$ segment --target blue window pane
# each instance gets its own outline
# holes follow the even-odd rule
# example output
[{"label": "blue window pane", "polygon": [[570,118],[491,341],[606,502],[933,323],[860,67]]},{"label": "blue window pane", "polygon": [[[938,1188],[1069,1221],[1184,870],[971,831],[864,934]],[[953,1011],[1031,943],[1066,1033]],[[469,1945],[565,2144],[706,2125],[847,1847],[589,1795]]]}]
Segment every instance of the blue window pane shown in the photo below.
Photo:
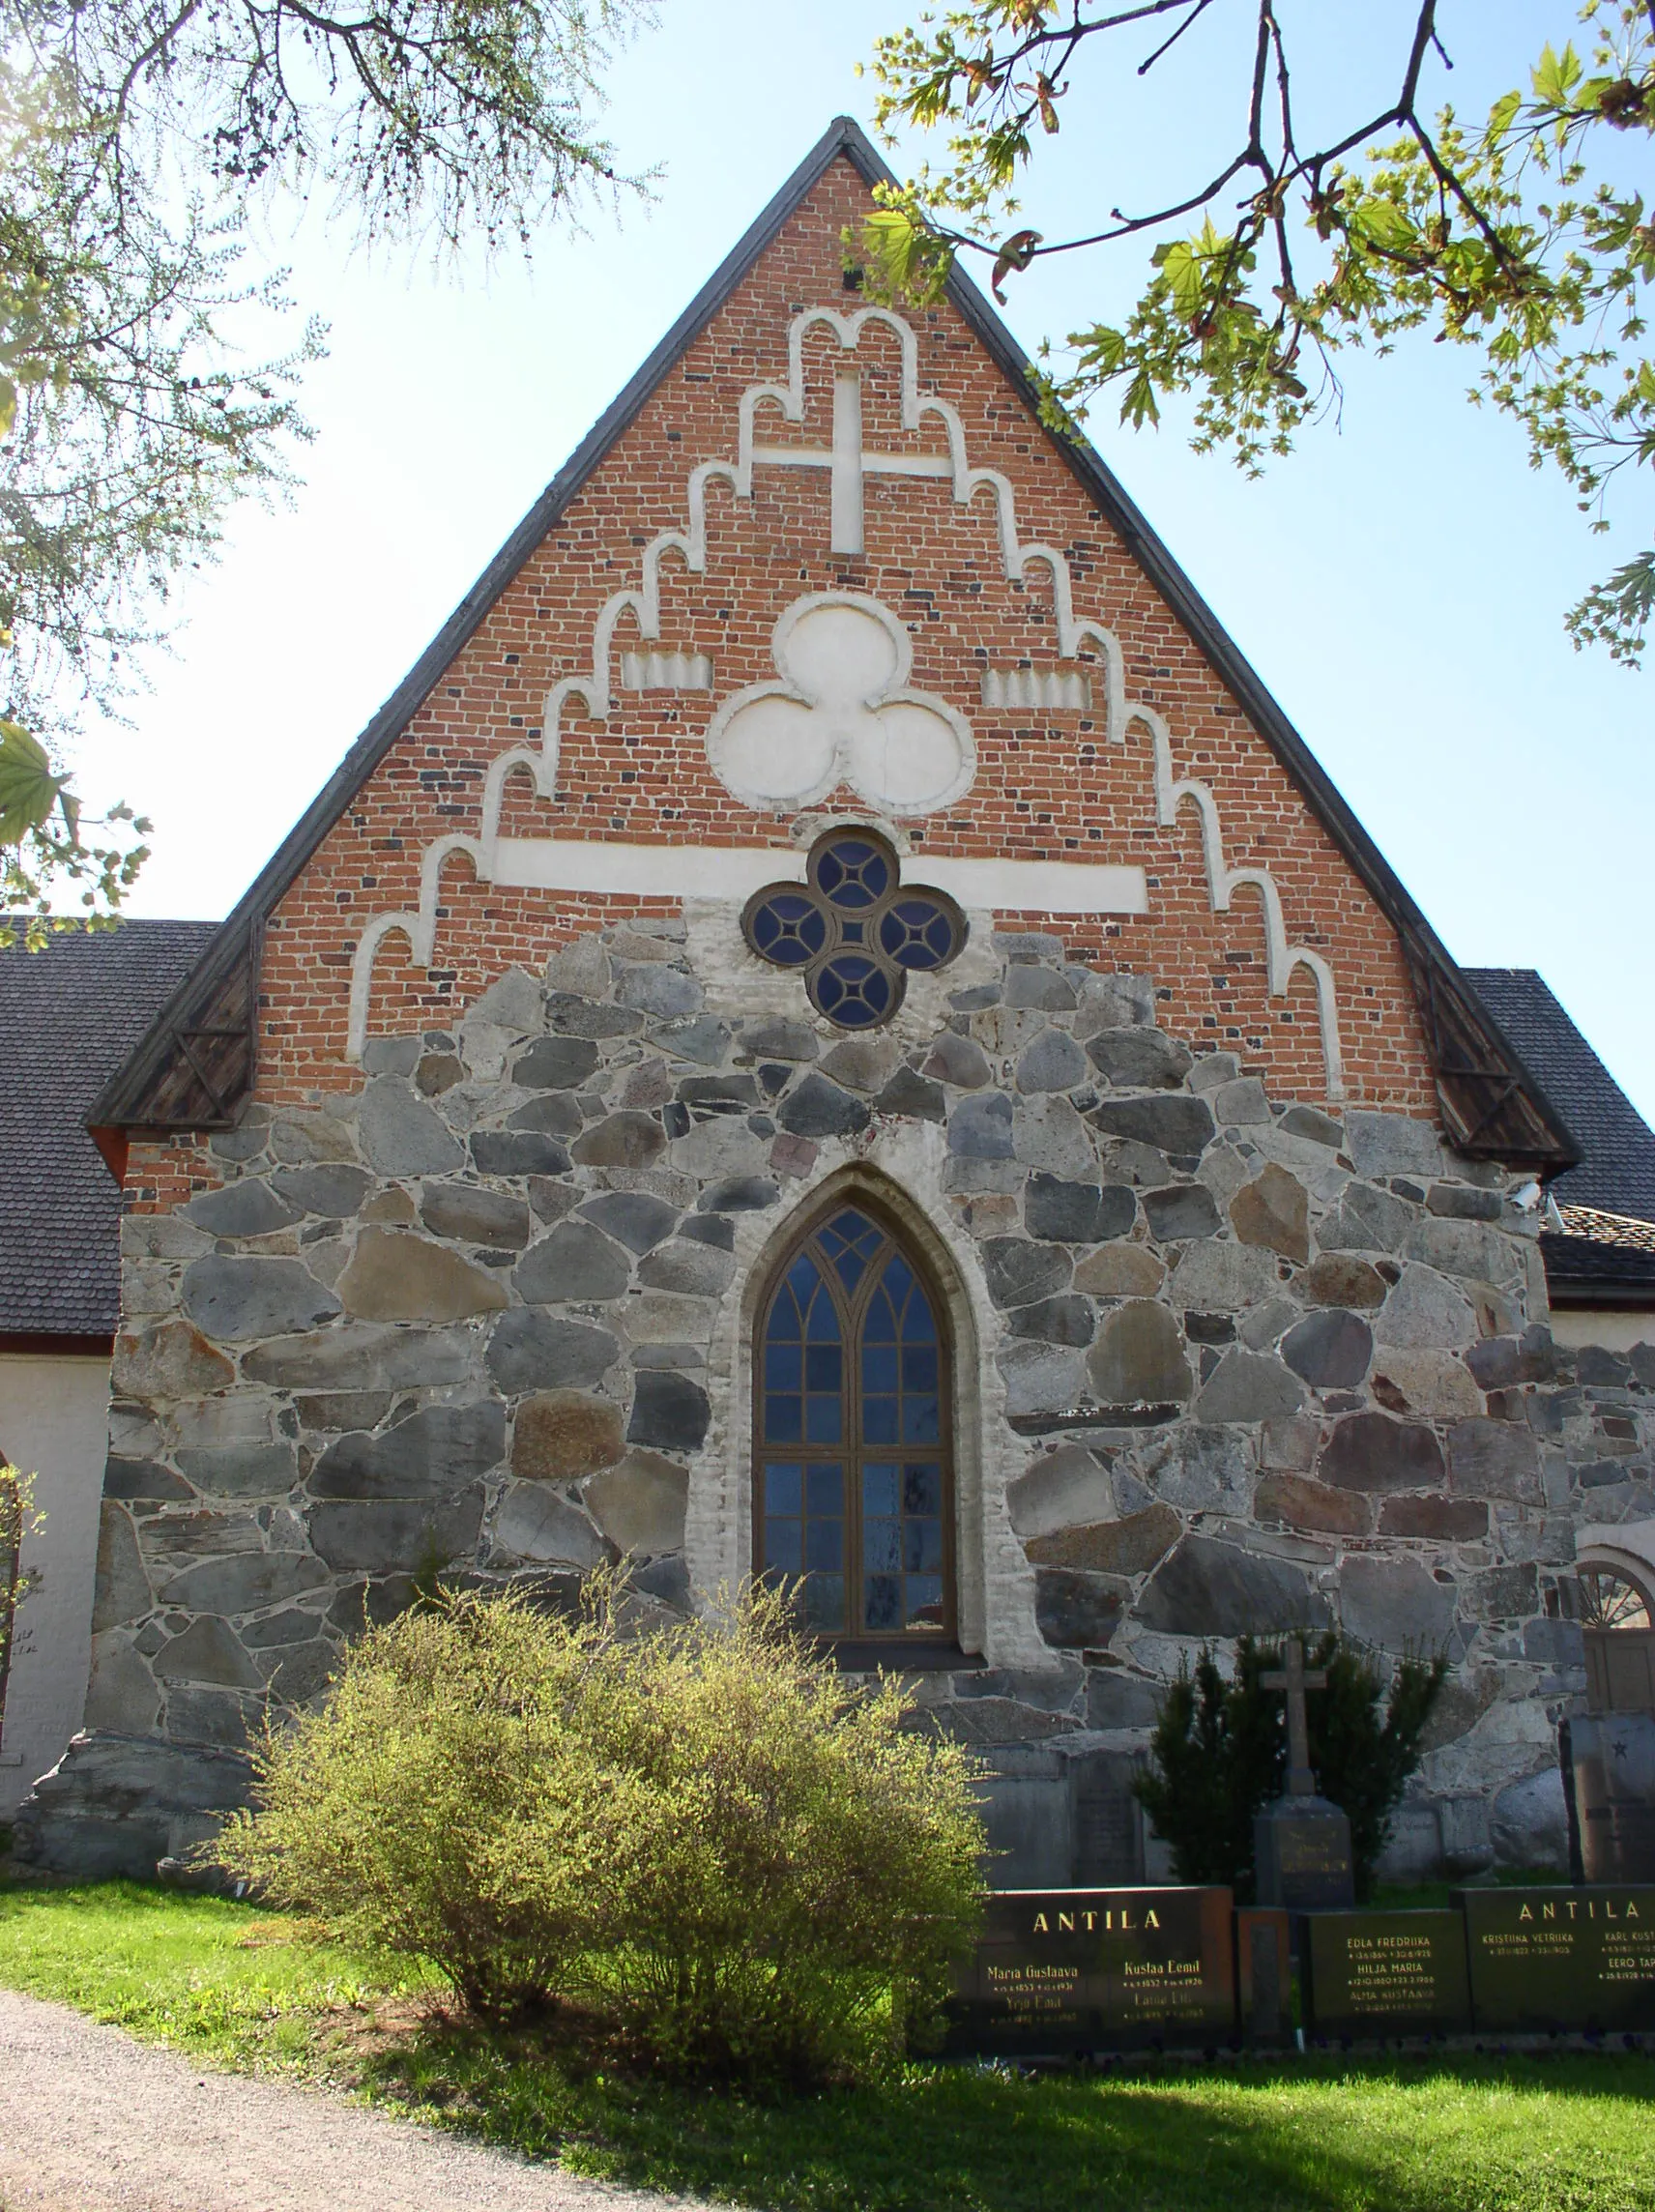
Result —
[{"label": "blue window pane", "polygon": [[864,1322],[864,1342],[870,1344],[894,1344],[898,1335],[895,1314],[883,1285],[875,1294],[867,1309]]},{"label": "blue window pane", "polygon": [[862,1479],[862,1501],[864,1517],[895,1517],[899,1512],[899,1474],[897,1467],[888,1463],[864,1466]]},{"label": "blue window pane", "polygon": [[862,1353],[862,1386],[865,1394],[893,1394],[898,1386],[898,1353],[895,1345],[864,1343]]},{"label": "blue window pane", "polygon": [[806,1476],[806,1510],[812,1516],[842,1516],[844,1511],[843,1482],[841,1469],[834,1467],[809,1467]]},{"label": "blue window pane", "polygon": [[844,1522],[840,1519],[811,1519],[804,1524],[804,1564],[807,1569],[842,1569],[844,1564]]},{"label": "blue window pane", "polygon": [[802,1567],[801,1526],[798,1520],[767,1518],[765,1525],[765,1566],[773,1573],[796,1574]]},{"label": "blue window pane", "polygon": [[840,1027],[855,1030],[881,1024],[894,1009],[897,998],[888,973],[858,952],[843,950],[807,977],[807,990],[820,1010]]},{"label": "blue window pane", "polygon": [[905,1626],[911,1630],[941,1631],[946,1626],[941,1576],[911,1575],[906,1578],[907,1615]]},{"label": "blue window pane", "polygon": [[773,1335],[765,1350],[765,1382],[767,1389],[774,1391],[799,1390],[802,1379],[802,1354],[798,1345],[775,1342]]},{"label": "blue window pane", "polygon": [[842,1574],[818,1574],[808,1576],[802,1586],[802,1604],[807,1626],[818,1633],[839,1633],[845,1629],[845,1580]]},{"label": "blue window pane", "polygon": [[797,1465],[770,1465],[763,1473],[763,1506],[767,1514],[797,1515],[802,1511],[802,1469]]},{"label": "blue window pane", "polygon": [[799,1312],[807,1307],[820,1283],[820,1278],[814,1263],[807,1255],[801,1254],[792,1265],[786,1278],[786,1287],[796,1298]]},{"label": "blue window pane", "polygon": [[896,1443],[900,1441],[897,1432],[897,1401],[887,1397],[868,1397],[863,1401],[863,1442],[877,1446]]},{"label": "blue window pane", "polygon": [[815,879],[823,894],[841,909],[861,910],[877,903],[891,886],[890,866],[880,849],[864,838],[842,836],[818,853],[815,861]]},{"label": "blue window pane", "polygon": [[935,1346],[909,1344],[903,1350],[901,1356],[902,1385],[905,1390],[935,1393],[938,1387],[938,1355]]},{"label": "blue window pane", "polygon": [[940,1401],[934,1397],[904,1397],[901,1441],[906,1444],[924,1444],[940,1441]]},{"label": "blue window pane", "polygon": [[770,962],[785,967],[800,967],[823,948],[827,933],[825,919],[812,900],[800,892],[781,891],[765,901],[752,915],[748,932],[754,949]]},{"label": "blue window pane", "polygon": [[865,1519],[863,1525],[863,1565],[868,1572],[895,1572],[905,1564],[901,1556],[903,1548],[902,1524],[895,1520]]},{"label": "blue window pane", "polygon": [[828,1345],[811,1344],[805,1357],[805,1386],[813,1392],[829,1391],[837,1393],[841,1385],[841,1348],[836,1343]]},{"label": "blue window pane", "polygon": [[943,1563],[943,1532],[940,1521],[912,1519],[902,1523],[902,1566],[911,1573],[916,1572],[939,1573]]},{"label": "blue window pane", "polygon": [[765,1413],[766,1440],[770,1442],[790,1443],[802,1441],[802,1422],[801,1400],[797,1396],[767,1396]]},{"label": "blue window pane", "polygon": [[930,1305],[916,1285],[910,1298],[905,1320],[904,1335],[910,1344],[935,1342],[937,1334]]},{"label": "blue window pane", "polygon": [[882,1288],[897,1309],[901,1309],[908,1294],[914,1287],[914,1276],[900,1255],[893,1254],[886,1268]]},{"label": "blue window pane", "polygon": [[883,1231],[855,1209],[847,1208],[837,1214],[819,1234],[821,1243],[848,1290],[854,1290],[884,1239]]},{"label": "blue window pane", "polygon": [[936,1517],[941,1515],[942,1483],[941,1470],[937,1466],[910,1465],[903,1469],[903,1511],[908,1515]]},{"label": "blue window pane", "polygon": [[902,1578],[896,1575],[869,1575],[864,1582],[864,1626],[869,1633],[897,1633],[903,1625]]},{"label": "blue window pane", "polygon": [[809,1310],[805,1332],[807,1339],[815,1345],[838,1345],[840,1338],[840,1328],[837,1315],[825,1286],[819,1286],[815,1298]]},{"label": "blue window pane", "polygon": [[[830,1397],[811,1396],[806,1401],[806,1425],[804,1441],[808,1442],[835,1444],[842,1442],[842,1401],[837,1394]],[[929,1439],[921,1437],[906,1441],[923,1441]]]}]

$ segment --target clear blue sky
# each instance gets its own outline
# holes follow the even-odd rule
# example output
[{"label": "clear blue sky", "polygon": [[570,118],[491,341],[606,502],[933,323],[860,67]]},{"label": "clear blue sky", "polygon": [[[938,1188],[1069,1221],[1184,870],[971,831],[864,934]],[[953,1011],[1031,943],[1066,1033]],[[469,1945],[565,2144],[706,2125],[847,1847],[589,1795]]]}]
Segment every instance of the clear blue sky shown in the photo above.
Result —
[{"label": "clear blue sky", "polygon": [[[155,850],[132,911],[211,917],[225,912],[566,453],[836,111],[868,115],[872,88],[853,73],[897,12],[867,0],[667,0],[658,28],[639,38],[612,71],[610,128],[627,163],[663,167],[654,207],[537,241],[534,263],[439,274],[411,256],[369,266],[317,217],[274,209],[265,228],[302,304],[331,321],[331,357],[308,375],[305,400],[318,432],[293,509],[235,516],[219,567],[191,578],[178,600],[188,622],[134,710],[136,728],[89,735],[78,760],[88,797],[125,793],[156,818]],[[1343,417],[1257,484],[1190,451],[1174,425],[1135,437],[1099,412],[1094,439],[1264,678],[1462,962],[1538,966],[1643,1111],[1655,1119],[1655,954],[1649,930],[1655,680],[1572,651],[1561,609],[1648,525],[1649,496],[1611,539],[1591,539],[1560,482],[1526,471],[1518,430],[1465,400],[1474,360],[1424,342],[1382,366],[1350,361]],[[1025,218],[1054,236],[1180,183],[1231,128],[1234,74],[1196,66],[1153,93],[1127,74],[1075,102]],[[1398,0],[1288,0],[1308,40],[1299,86],[1307,110],[1344,116],[1394,80],[1410,9]],[[1471,113],[1573,21],[1568,0],[1448,0],[1441,12],[1461,104]],[[1020,282],[1007,312],[1026,344],[1122,304],[1142,264],[1117,247],[1112,261],[1072,255]]]}]

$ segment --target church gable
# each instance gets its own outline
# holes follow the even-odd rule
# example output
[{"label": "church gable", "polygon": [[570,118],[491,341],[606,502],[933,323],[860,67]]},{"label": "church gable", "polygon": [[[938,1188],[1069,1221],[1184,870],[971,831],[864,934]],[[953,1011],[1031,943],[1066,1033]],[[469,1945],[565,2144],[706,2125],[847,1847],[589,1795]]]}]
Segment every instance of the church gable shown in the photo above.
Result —
[{"label": "church gable", "polygon": [[[1393,878],[1175,567],[1089,450],[1064,448],[1040,426],[1005,335],[964,283],[933,311],[893,314],[846,289],[840,238],[868,205],[872,154],[851,125],[832,131],[552,488],[225,929],[217,971],[102,1102],[109,1121],[210,1126],[236,1087],[195,1080],[205,1036],[234,1058],[247,978],[260,967],[259,1094],[275,1101],[347,1084],[368,1039],[451,1024],[508,965],[535,965],[588,927],[712,898],[734,908],[768,881],[802,876],[811,832],[831,816],[884,824],[909,870],[990,924],[1054,930],[1079,961],[1154,977],[1165,1024],[1193,1042],[1230,1050],[1284,1095],[1430,1110],[1435,1074],[1452,1133],[1542,1158],[1557,1132]],[[757,966],[726,930],[730,988],[747,990]]]},{"label": "church gable", "polygon": [[1152,975],[1171,996],[1170,1027],[1234,1049],[1292,1094],[1428,1104],[1431,1073],[1393,932],[1300,795],[954,306],[899,316],[843,290],[840,234],[867,204],[867,186],[845,160],[833,162],[526,562],[271,921],[266,992],[279,1004],[287,967],[338,981],[337,954],[316,931],[352,938],[351,1000],[290,1050],[267,1043],[267,1081],[309,1088],[374,1035],[443,1024],[513,960],[531,964],[599,908],[748,893],[800,866],[791,831],[801,816],[857,814],[897,829],[915,867],[971,912],[1060,931],[1076,957]]}]

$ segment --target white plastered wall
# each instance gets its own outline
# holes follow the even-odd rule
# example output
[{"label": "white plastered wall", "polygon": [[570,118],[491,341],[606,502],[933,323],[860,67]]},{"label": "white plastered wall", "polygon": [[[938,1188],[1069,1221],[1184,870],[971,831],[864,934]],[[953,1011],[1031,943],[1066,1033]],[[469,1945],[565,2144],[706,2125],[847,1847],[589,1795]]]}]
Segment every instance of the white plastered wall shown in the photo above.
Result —
[{"label": "white plastered wall", "polygon": [[16,1644],[0,1724],[0,1819],[15,1809],[39,1776],[53,1766],[81,1723],[90,1656],[90,1628],[107,1429],[109,1357],[0,1353],[0,1454],[35,1476],[35,1506],[44,1519],[24,1542],[23,1562],[39,1579],[18,1612]]},{"label": "white plastered wall", "polygon": [[1551,1328],[1555,1343],[1573,1349],[1594,1345],[1612,1352],[1626,1352],[1640,1344],[1655,1344],[1655,1312],[1592,1308],[1553,1308],[1551,1312]]}]

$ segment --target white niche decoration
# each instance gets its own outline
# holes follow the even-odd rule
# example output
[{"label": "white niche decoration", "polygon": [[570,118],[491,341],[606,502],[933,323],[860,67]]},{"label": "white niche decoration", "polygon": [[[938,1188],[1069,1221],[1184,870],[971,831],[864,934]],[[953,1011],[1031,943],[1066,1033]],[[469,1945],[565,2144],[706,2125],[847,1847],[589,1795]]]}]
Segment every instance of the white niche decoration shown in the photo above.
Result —
[{"label": "white niche decoration", "polygon": [[906,685],[912,667],[912,643],[902,623],[878,600],[861,595],[811,594],[792,602],[775,625],[771,649],[780,681],[747,686],[721,705],[707,733],[706,745],[712,771],[735,798],[757,810],[789,810],[810,804],[846,782],[871,806],[894,816],[927,814],[952,804],[971,788],[976,770],[975,746],[969,722],[944,700]]}]

